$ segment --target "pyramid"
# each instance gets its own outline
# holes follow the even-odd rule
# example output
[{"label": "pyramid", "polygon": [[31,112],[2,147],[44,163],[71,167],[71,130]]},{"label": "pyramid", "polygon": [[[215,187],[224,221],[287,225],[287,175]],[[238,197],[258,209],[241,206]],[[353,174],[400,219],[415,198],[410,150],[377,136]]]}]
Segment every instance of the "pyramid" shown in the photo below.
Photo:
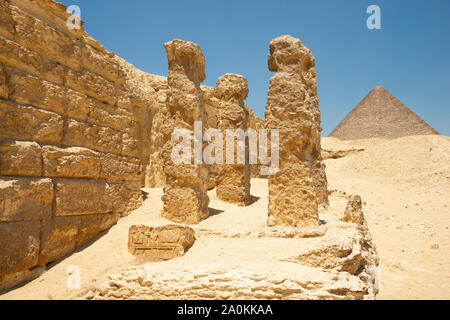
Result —
[{"label": "pyramid", "polygon": [[329,137],[335,137],[344,140],[352,140],[378,137],[382,137],[392,139],[412,135],[431,135],[439,133],[384,88],[380,86],[375,86],[360,102],[339,124],[329,135]]}]

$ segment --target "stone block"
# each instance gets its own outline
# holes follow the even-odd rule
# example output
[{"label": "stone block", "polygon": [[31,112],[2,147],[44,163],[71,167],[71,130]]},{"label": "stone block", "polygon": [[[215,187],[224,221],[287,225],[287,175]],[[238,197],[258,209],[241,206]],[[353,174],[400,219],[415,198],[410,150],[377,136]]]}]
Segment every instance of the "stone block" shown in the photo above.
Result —
[{"label": "stone block", "polygon": [[16,33],[16,41],[21,45],[69,68],[75,70],[80,70],[81,50],[79,44],[66,34],[20,9],[11,5],[11,13],[14,21]]},{"label": "stone block", "polygon": [[43,146],[43,175],[47,177],[87,178],[98,179],[100,176],[101,166],[100,153],[84,148],[79,147],[61,148],[50,146]]},{"label": "stone block", "polygon": [[158,227],[150,227],[142,225],[134,225],[129,228],[128,245],[128,249],[130,253],[137,256],[141,256],[151,261],[158,261],[167,260],[182,256],[189,247],[192,246],[195,240],[194,230],[192,228],[176,225],[169,225]]},{"label": "stone block", "polygon": [[43,57],[37,53],[1,36],[0,37],[0,62],[4,63],[5,67],[8,66],[16,68],[42,78],[55,84],[59,85],[63,84],[64,73],[66,72],[67,68],[61,65],[56,62]]},{"label": "stone block", "polygon": [[19,222],[4,222],[0,223],[0,281],[7,274],[22,271],[33,267],[37,265],[40,245],[40,221],[21,221]]},{"label": "stone block", "polygon": [[117,101],[116,93],[116,89],[113,83],[108,81],[102,77],[92,72],[85,70],[78,72],[69,69],[65,76],[65,80],[66,86],[72,89],[80,92],[87,95],[100,101],[111,105],[115,105]]},{"label": "stone block", "polygon": [[63,118],[57,114],[32,107],[19,105],[11,102],[0,99],[0,129],[0,136],[4,136],[22,140],[30,140],[42,143],[56,144],[60,144],[62,138],[63,126]]},{"label": "stone block", "polygon": [[52,213],[53,191],[53,184],[51,179],[27,178],[16,178],[0,177],[0,222],[5,221],[38,220],[50,217]]},{"label": "stone block", "polygon": [[0,175],[17,176],[41,176],[42,172],[42,150],[39,144],[35,142],[28,142],[12,140],[13,139],[0,138]]},{"label": "stone block", "polygon": [[100,214],[112,212],[112,199],[108,192],[109,185],[104,181],[100,180],[74,179],[55,179],[55,195],[56,199],[54,215],[57,216],[83,215],[88,214]]},{"label": "stone block", "polygon": [[72,119],[68,119],[67,124],[67,130],[62,143],[67,146],[79,146],[99,151],[120,154],[122,150],[122,135],[121,133],[110,128],[77,121]]}]

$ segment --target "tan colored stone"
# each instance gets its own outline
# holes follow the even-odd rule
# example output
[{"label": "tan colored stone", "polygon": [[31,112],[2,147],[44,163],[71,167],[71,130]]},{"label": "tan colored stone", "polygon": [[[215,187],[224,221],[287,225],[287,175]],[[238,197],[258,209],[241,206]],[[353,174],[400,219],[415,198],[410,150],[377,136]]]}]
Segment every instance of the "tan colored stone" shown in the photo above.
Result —
[{"label": "tan colored stone", "polygon": [[[135,157],[141,157],[142,147],[140,143],[137,138],[133,136],[128,133],[123,133],[121,139],[122,137],[122,145],[121,154],[126,156]],[[141,135],[140,138],[142,137]]]},{"label": "tan colored stone", "polygon": [[53,182],[49,179],[27,178],[18,178],[0,177],[0,222],[7,221],[34,220],[42,219],[50,217],[52,213],[53,191]]},{"label": "tan colored stone", "polygon": [[63,258],[64,256],[82,246],[91,240],[102,231],[109,229],[112,225],[116,223],[120,216],[116,214],[98,214],[94,215],[70,216],[60,217],[56,217],[44,221],[41,236],[42,241],[39,259],[39,264],[45,264]]},{"label": "tan colored stone", "polygon": [[7,274],[0,278],[0,294],[16,286],[19,286],[35,279],[42,275],[46,270],[46,266],[37,266],[30,269],[20,271]]},{"label": "tan colored stone", "polygon": [[113,182],[109,183],[108,194],[112,200],[112,207],[114,213],[118,213],[124,216],[128,215],[132,211],[136,209],[142,205],[143,198],[143,194],[141,190],[141,181],[123,181],[121,182]]},{"label": "tan colored stone", "polygon": [[54,216],[60,216],[94,214],[112,213],[112,200],[108,192],[109,185],[105,181],[101,180],[71,179],[55,179],[55,200],[56,198]]},{"label": "tan colored stone", "polygon": [[21,221],[19,222],[14,222],[0,223],[0,262],[0,283],[2,282],[2,278],[7,274],[17,272],[28,269],[37,265],[40,245],[40,221]]},{"label": "tan colored stone", "polygon": [[89,113],[87,120],[89,122],[95,124],[109,127],[115,130],[129,133],[135,136],[137,135],[137,129],[139,125],[136,120],[133,119],[133,114],[126,110],[109,105],[98,102],[96,103],[91,103]]},{"label": "tan colored stone", "polygon": [[[165,44],[169,67],[169,74],[168,79],[169,89],[167,101],[167,108],[171,116],[171,130],[183,128],[192,132],[194,127],[194,121],[201,121],[206,123],[206,114],[204,108],[200,84],[205,78],[205,60],[201,49],[197,44],[180,40],[174,40]],[[163,199],[164,205],[162,215],[172,221],[188,223],[197,223],[202,219],[209,216],[208,206],[209,200],[207,193],[208,171],[204,164],[190,164],[177,165],[172,161],[171,152],[176,142],[168,141],[163,148],[164,170],[166,178]]]},{"label": "tan colored stone", "polygon": [[15,69],[8,69],[8,73],[10,92],[9,99],[17,102],[21,104],[28,105],[54,112],[64,116],[65,112],[65,108],[67,103],[66,90],[62,87],[53,84],[45,80],[41,80],[40,78],[27,74]]},{"label": "tan colored stone", "polygon": [[74,70],[80,70],[81,53],[81,49],[77,42],[73,41],[68,35],[54,28],[50,25],[44,22],[16,7],[11,6],[12,17],[15,24],[16,36],[15,40],[21,45],[55,61]]},{"label": "tan colored stone", "polygon": [[26,142],[9,139],[0,138],[0,175],[19,176],[41,176],[42,170],[42,151],[40,145],[34,142]]},{"label": "tan colored stone", "polygon": [[358,195],[353,195],[351,196],[350,196],[343,216],[341,219],[342,221],[355,223],[361,225],[365,222],[365,220],[362,209],[362,204],[361,197]]},{"label": "tan colored stone", "polygon": [[6,82],[6,73],[2,64],[0,62],[0,98],[8,99],[8,86]]},{"label": "tan colored stone", "polygon": [[142,173],[140,162],[138,159],[132,159],[126,158],[111,154],[104,154],[101,160],[101,177],[108,181],[125,181],[129,180],[134,181],[140,181]]},{"label": "tan colored stone", "polygon": [[268,225],[290,225],[300,227],[313,227],[319,225],[318,208],[314,178],[312,168],[315,154],[317,154],[320,143],[316,118],[316,112],[310,100],[316,98],[309,96],[308,86],[302,76],[303,70],[308,70],[314,66],[314,58],[309,50],[297,39],[287,36],[282,36],[271,41],[268,62],[269,70],[277,73],[271,78],[268,95],[265,124],[268,129],[279,129],[279,172],[268,176],[269,190]]},{"label": "tan colored stone", "polygon": [[84,245],[91,240],[101,232],[108,229],[118,221],[121,215],[113,213],[108,214],[86,215],[78,217],[77,216],[78,220],[76,224],[78,227],[78,231],[76,239],[76,249]]},{"label": "tan colored stone", "polygon": [[138,256],[142,256],[152,261],[156,261],[167,260],[182,256],[189,247],[192,246],[195,240],[194,231],[192,228],[176,225],[169,225],[158,227],[152,227],[141,225],[134,225],[129,228],[128,245],[128,251],[132,254]]},{"label": "tan colored stone", "polygon": [[4,136],[24,140],[30,140],[43,143],[58,144],[62,141],[63,121],[62,117],[52,112],[42,110],[27,106],[23,106],[0,99],[0,119],[3,119],[0,123],[0,136]]},{"label": "tan colored stone", "polygon": [[[65,115],[77,120],[82,121],[88,121],[88,118],[93,110],[101,103],[77,91],[66,88],[66,96],[67,100],[66,104]],[[90,120],[89,118],[89,122],[97,123]]]},{"label": "tan colored stone", "polygon": [[67,127],[65,135],[64,134],[63,144],[67,146],[80,146],[98,151],[120,154],[122,150],[122,133],[107,127],[99,126],[81,122],[71,119],[67,120]]},{"label": "tan colored stone", "polygon": [[100,75],[106,79],[113,82],[120,84],[124,84],[126,80],[126,76],[125,72],[121,69],[118,63],[106,53],[96,49],[87,44],[81,47],[82,57],[82,66],[87,69]]},{"label": "tan colored stone", "polygon": [[79,147],[61,148],[50,146],[43,146],[43,175],[49,177],[60,177],[83,178],[89,178],[96,179],[100,177],[101,163],[100,154],[91,150]]},{"label": "tan colored stone", "polygon": [[79,217],[69,217],[56,217],[49,219],[43,221],[42,225],[41,240],[41,244],[39,258],[39,264],[46,264],[50,262],[55,261],[74,251],[76,247],[76,238],[78,231],[77,220]]},{"label": "tan colored stone", "polygon": [[85,70],[78,72],[69,69],[65,76],[65,82],[66,86],[72,89],[80,92],[107,104],[115,105],[117,101],[115,85],[98,75],[92,72]]},{"label": "tan colored stone", "polygon": [[40,77],[55,84],[62,85],[63,83],[63,77],[64,73],[67,68],[36,53],[12,41],[0,36],[0,62],[2,62],[6,65],[12,66],[36,76]]},{"label": "tan colored stone", "polygon": [[45,21],[62,32],[75,39],[79,39],[85,32],[83,28],[83,21],[81,21],[80,29],[71,29],[67,28],[67,21],[70,16],[66,9],[66,6],[59,2],[52,0],[41,0],[37,1],[31,0],[8,0],[11,4],[16,6],[29,13],[41,20]]},{"label": "tan colored stone", "polygon": [[7,1],[0,1],[0,35],[12,38],[16,35],[15,34],[14,22],[11,16],[11,12],[9,4]]},{"label": "tan colored stone", "polygon": [[[220,99],[217,117],[217,128],[222,131],[224,137],[224,141],[223,145],[227,147],[226,136],[225,130],[230,129],[241,129],[245,132],[247,130],[248,114],[244,106],[244,100],[248,95],[247,81],[243,76],[235,74],[226,74],[217,80],[216,96]],[[237,147],[234,146],[234,160],[236,164],[229,164],[219,165],[219,172],[217,178],[216,195],[221,200],[242,205],[247,205],[251,203],[250,190],[250,166],[248,160],[248,154],[249,150],[248,139],[245,139],[245,164],[237,164]]]}]

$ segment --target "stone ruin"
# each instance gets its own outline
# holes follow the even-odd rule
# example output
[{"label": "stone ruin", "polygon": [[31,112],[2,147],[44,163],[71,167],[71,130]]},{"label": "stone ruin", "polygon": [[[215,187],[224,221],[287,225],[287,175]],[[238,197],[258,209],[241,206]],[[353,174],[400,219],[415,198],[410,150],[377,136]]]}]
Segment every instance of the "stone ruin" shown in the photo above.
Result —
[{"label": "stone ruin", "polygon": [[[217,128],[223,131],[223,135],[224,141],[223,146],[227,146],[231,142],[226,141],[226,136],[224,131],[228,129],[241,129],[245,132],[247,130],[248,114],[244,106],[244,100],[248,95],[247,81],[243,76],[235,74],[226,74],[217,80],[216,96],[220,99],[218,111]],[[245,148],[243,164],[227,164],[219,165],[216,187],[216,193],[218,198],[224,201],[244,206],[250,204],[251,199],[250,194],[250,182],[249,145],[247,138],[242,147]],[[238,159],[239,148],[233,139],[233,154],[229,154],[233,157],[233,163]]]},{"label": "stone ruin", "polygon": [[195,242],[194,230],[192,228],[175,225],[170,225],[159,227],[149,227],[142,225],[138,226],[134,225],[129,228],[128,249],[130,253],[137,256],[141,256],[150,261],[159,261],[172,259],[184,255],[185,251]]},{"label": "stone ruin", "polygon": [[164,170],[166,181],[163,198],[164,206],[162,215],[172,221],[180,223],[187,223],[194,224],[209,216],[208,206],[209,198],[207,194],[208,186],[208,170],[203,162],[197,164],[195,154],[195,143],[203,144],[203,131],[200,138],[194,135],[194,121],[206,122],[206,117],[200,84],[205,78],[205,59],[199,46],[191,42],[179,40],[174,40],[164,45],[167,55],[169,66],[169,74],[168,78],[169,90],[167,98],[167,106],[171,116],[171,122],[170,129],[186,129],[194,138],[192,152],[188,159],[191,164],[175,164],[172,158],[172,151],[178,141],[170,140],[166,142],[163,148]]},{"label": "stone ruin", "polygon": [[[295,227],[279,232],[270,228],[256,232],[255,238],[285,237],[290,239],[327,236],[324,229],[319,229],[318,207],[328,205],[327,183],[320,145],[320,114],[314,56],[297,38],[283,36],[270,41],[269,71],[277,72],[270,81],[265,120],[257,118],[244,102],[248,94],[247,80],[238,74],[226,74],[218,79],[216,88],[199,85],[205,78],[205,60],[201,48],[195,43],[175,39],[165,44],[169,69],[168,78],[144,73],[108,51],[82,29],[69,31],[65,25],[68,15],[64,6],[51,0],[28,1],[0,0],[0,247],[0,291],[32,279],[44,270],[44,265],[62,258],[84,245],[142,204],[142,187],[164,187],[162,217],[179,224],[198,224],[209,215],[209,200],[207,191],[216,188],[217,199],[247,207],[251,204],[250,177],[260,177],[258,164],[249,164],[249,144],[245,141],[245,162],[232,165],[209,165],[195,162],[195,144],[204,144],[203,137],[195,136],[195,121],[203,121],[204,129],[278,129],[280,133],[280,171],[268,177],[269,193],[267,226]],[[161,227],[133,226],[129,229],[128,247],[130,253],[156,261],[181,257],[194,242],[194,228],[178,225],[169,225]],[[311,297],[300,292],[293,293],[287,283],[282,284],[271,278],[279,269],[286,278],[295,273],[295,281],[309,283],[308,268],[274,264],[269,267],[242,267],[242,278],[256,286],[255,274],[267,276],[269,290],[261,295],[249,293],[248,298],[283,298],[288,291],[290,298]],[[190,157],[191,164],[173,163],[172,152],[177,142],[170,137],[176,128],[187,130],[193,137]],[[327,257],[331,268],[351,261],[353,275],[358,276],[366,264],[376,265],[376,251],[350,256],[346,261]],[[322,248],[291,259],[313,266],[317,265],[316,255],[323,257],[323,252],[334,252],[335,238],[326,239]],[[360,202],[355,198],[341,224],[365,225]],[[368,291],[361,284],[354,290],[347,275],[338,274],[348,297],[363,298]],[[366,227],[348,227],[353,231],[347,250],[352,252],[352,240],[362,244],[372,243]],[[315,294],[320,298],[324,287],[337,278],[333,273],[323,272]],[[220,278],[212,266],[207,267],[220,292]],[[328,289],[326,297],[339,298],[339,290]]]},{"label": "stone ruin", "polygon": [[266,117],[265,124],[267,129],[278,129],[280,133],[279,156],[279,170],[276,174],[268,176],[269,190],[269,213],[268,226],[283,225],[299,227],[319,226],[318,205],[327,202],[326,177],[320,159],[320,114],[318,104],[316,79],[314,70],[315,60],[310,51],[299,40],[289,36],[282,36],[271,41],[268,62],[269,70],[277,73],[271,78],[270,83],[266,108]]}]

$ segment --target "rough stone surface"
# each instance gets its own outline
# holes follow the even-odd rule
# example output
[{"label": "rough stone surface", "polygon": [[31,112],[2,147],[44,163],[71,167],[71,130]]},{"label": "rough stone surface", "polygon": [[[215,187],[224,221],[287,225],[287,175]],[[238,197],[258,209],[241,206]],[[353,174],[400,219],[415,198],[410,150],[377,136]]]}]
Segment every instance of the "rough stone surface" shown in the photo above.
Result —
[{"label": "rough stone surface", "polygon": [[131,254],[144,257],[147,260],[154,261],[169,260],[184,255],[185,251],[195,242],[194,230],[188,227],[176,225],[168,225],[160,227],[150,227],[142,225],[138,226],[134,225],[129,228],[128,249]]},{"label": "rough stone surface", "polygon": [[[217,115],[217,128],[223,133],[223,147],[227,148],[226,134],[225,130],[241,129],[244,133],[247,130],[248,114],[244,106],[244,100],[248,95],[247,80],[242,76],[235,74],[226,74],[217,80],[216,95],[220,102]],[[247,205],[251,203],[250,190],[250,171],[249,158],[248,154],[249,150],[248,139],[245,139],[243,147],[245,148],[244,152],[245,156],[244,160],[244,164],[237,164],[238,155],[237,157],[238,150],[236,140],[233,141],[233,148],[234,164],[228,164],[223,160],[224,165],[219,165],[216,181],[216,193],[218,198],[224,201],[234,203],[241,205]]]},{"label": "rough stone surface", "polygon": [[[193,134],[194,121],[206,122],[206,118],[200,86],[205,77],[205,60],[201,49],[197,44],[180,40],[174,40],[164,45],[166,50],[169,66],[169,74],[168,78],[169,90],[167,101],[167,107],[171,115],[171,131],[175,129],[186,129]],[[175,164],[172,160],[172,150],[178,142],[170,140],[163,146],[164,171],[166,178],[163,198],[164,206],[162,215],[172,221],[180,223],[187,223],[194,224],[209,216],[208,204],[209,200],[207,193],[208,171],[203,162],[196,165],[192,159],[190,164]]]},{"label": "rough stone surface", "polygon": [[48,218],[52,215],[53,189],[53,184],[50,179],[28,178],[20,178],[0,177],[0,223],[6,221],[36,220]]},{"label": "rough stone surface", "polygon": [[361,197],[357,195],[353,195],[349,197],[349,198],[347,206],[345,210],[344,215],[341,220],[346,222],[350,222],[362,225],[365,221],[362,209],[362,204]]},{"label": "rough stone surface", "polygon": [[309,50],[297,39],[287,36],[282,36],[271,41],[268,62],[269,70],[277,73],[270,80],[266,110],[266,129],[279,129],[279,171],[268,177],[269,187],[269,199],[268,226],[287,225],[308,227],[319,225],[318,210],[319,196],[317,190],[318,180],[314,170],[320,155],[320,128],[318,119],[318,101],[314,86],[314,58]]},{"label": "rough stone surface", "polygon": [[0,138],[0,175],[9,176],[41,176],[42,170],[42,151],[38,143],[32,142],[17,141],[10,139]]},{"label": "rough stone surface", "polygon": [[[1,227],[17,222],[36,222],[39,227],[34,230],[41,241],[39,259],[26,260],[28,238],[17,238],[17,266],[26,265],[25,269],[8,273],[0,281],[0,288],[8,288],[36,274],[31,268],[60,259],[113,224],[119,217],[127,214],[141,205],[143,197],[140,189],[144,182],[144,171],[149,162],[152,119],[156,113],[157,98],[154,90],[144,88],[135,74],[145,74],[108,51],[85,32],[84,28],[69,30],[66,25],[69,14],[64,5],[51,0],[29,1],[12,0],[8,1],[0,0],[0,219],[0,238],[7,230]],[[0,269],[7,261],[0,260]]]},{"label": "rough stone surface", "polygon": [[111,277],[110,281],[96,288],[90,298],[98,300],[124,299],[191,299],[195,300],[216,299],[248,299],[252,300],[267,299],[305,300],[322,299],[348,300],[361,299],[369,295],[367,286],[356,277],[348,273],[339,273],[335,271],[319,270],[296,264],[283,263],[267,264],[263,266],[255,264],[247,265],[236,265],[232,267],[222,267],[212,264],[195,264],[181,270],[175,267],[167,268],[151,268],[147,266],[131,267],[119,274]]},{"label": "rough stone surface", "polygon": [[12,222],[0,223],[0,247],[2,248],[0,251],[0,283],[2,282],[2,278],[7,274],[22,271],[37,265],[40,245],[40,221],[20,221],[18,222]]},{"label": "rough stone surface", "polygon": [[112,212],[112,200],[108,193],[109,185],[102,180],[69,179],[68,179],[55,179],[55,216],[93,214],[99,214]]}]

